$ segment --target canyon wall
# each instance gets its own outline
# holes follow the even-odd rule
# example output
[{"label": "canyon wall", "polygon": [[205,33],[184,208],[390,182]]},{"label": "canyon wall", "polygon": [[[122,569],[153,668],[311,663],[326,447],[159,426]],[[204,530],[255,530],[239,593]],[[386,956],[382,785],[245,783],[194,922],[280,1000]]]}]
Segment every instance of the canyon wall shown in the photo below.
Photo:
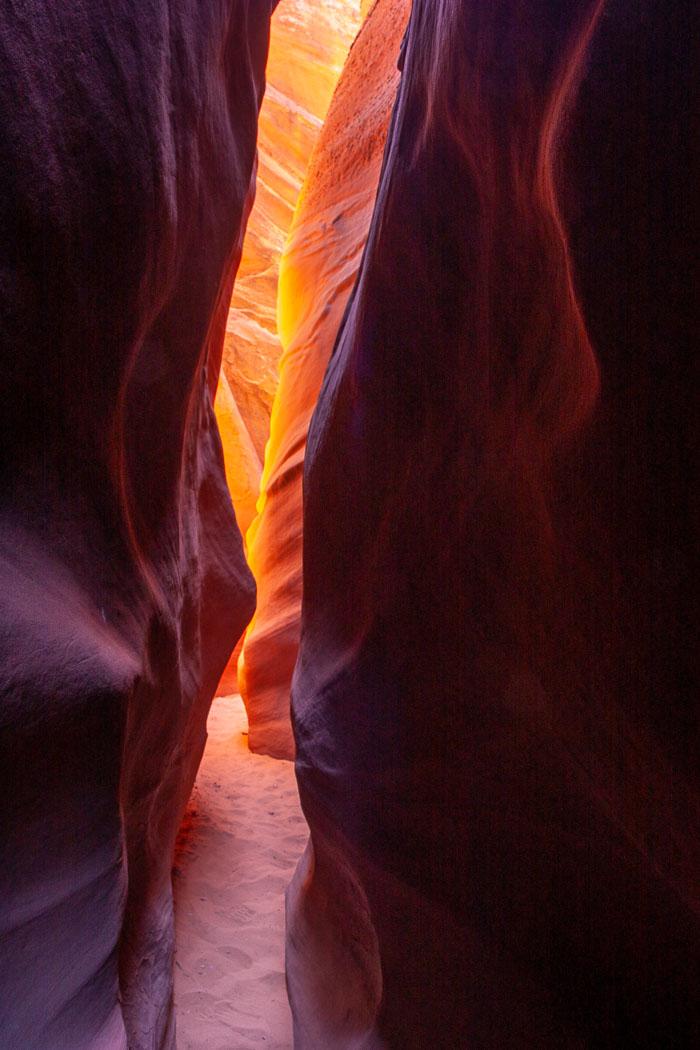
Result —
[{"label": "canyon wall", "polygon": [[349,47],[359,26],[359,0],[326,0],[321,4],[307,0],[283,0],[273,14],[266,76],[267,86],[259,120],[257,190],[227,321],[223,355],[223,368],[244,422],[262,462],[269,433],[270,414],[278,380],[278,361],[283,350],[277,334],[276,302],[279,261],[292,220],[306,168]]},{"label": "canyon wall", "polygon": [[[251,470],[250,447],[262,464],[270,431],[270,416],[279,378],[278,364],[282,349],[277,328],[277,292],[280,258],[295,210],[306,168],[347,52],[360,21],[357,0],[335,0],[319,5],[308,0],[284,0],[272,15],[264,100],[259,115],[256,195],[246,230],[242,255],[226,323],[221,382],[214,407],[224,440],[227,476],[243,537],[255,513],[249,515],[247,507],[254,506],[259,496],[260,470]],[[236,646],[217,688],[218,696],[239,692],[237,668],[242,644]],[[243,518],[238,512],[246,504]],[[287,713],[287,738],[290,733]]]},{"label": "canyon wall", "polygon": [[[244,540],[245,551],[245,534],[258,513],[256,507],[262,472],[262,467],[248,428],[244,420],[223,369],[220,371],[214,403],[215,415],[222,443],[226,478],[239,530]],[[228,696],[239,692],[237,667],[243,641],[242,635],[230,656],[216,689],[216,696]]]},{"label": "canyon wall", "polygon": [[357,272],[372,213],[387,129],[398,82],[397,58],[410,4],[405,0],[380,0],[372,9],[352,47],[311,159],[280,265],[277,320],[284,353],[279,363],[280,379],[272,411],[270,436],[258,505],[259,514],[247,536],[249,562],[259,590],[255,617],[246,635],[239,667],[239,686],[249,715],[249,742],[251,749],[285,757],[294,757],[289,708],[289,691],[298,649],[301,602],[302,552],[302,472],[307,430],[342,316]]},{"label": "canyon wall", "polygon": [[464,1048],[634,1050],[695,1045],[700,1035],[700,960],[697,607],[692,581],[697,574],[697,373],[690,335],[697,156],[692,135],[691,5],[559,0],[414,0],[401,81],[365,254],[308,432],[304,473],[304,590],[300,651],[292,688],[297,777],[312,839],[288,895],[287,965],[297,1050]]},{"label": "canyon wall", "polygon": [[253,613],[255,594],[225,479],[222,448],[212,409],[231,291],[252,191],[258,111],[264,87],[271,5],[244,0],[170,4],[163,0],[75,5],[39,0],[28,5],[6,4],[0,13],[0,387],[0,782],[4,811],[0,850],[0,1045],[10,1050],[173,1050],[171,860],[175,836],[204,746],[208,706],[231,648]]}]

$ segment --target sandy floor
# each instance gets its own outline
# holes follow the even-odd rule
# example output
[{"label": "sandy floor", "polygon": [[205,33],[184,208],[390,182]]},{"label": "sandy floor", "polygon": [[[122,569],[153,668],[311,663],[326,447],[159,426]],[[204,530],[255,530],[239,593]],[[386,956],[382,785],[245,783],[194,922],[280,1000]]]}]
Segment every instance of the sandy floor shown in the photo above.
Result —
[{"label": "sandy floor", "polygon": [[292,763],[250,754],[243,731],[247,726],[242,702],[238,696],[215,700],[209,719],[209,738],[178,844],[174,873],[176,944],[175,994],[179,1050],[292,1050],[292,1028],[284,975],[284,892],[306,842],[307,828],[300,809]]}]

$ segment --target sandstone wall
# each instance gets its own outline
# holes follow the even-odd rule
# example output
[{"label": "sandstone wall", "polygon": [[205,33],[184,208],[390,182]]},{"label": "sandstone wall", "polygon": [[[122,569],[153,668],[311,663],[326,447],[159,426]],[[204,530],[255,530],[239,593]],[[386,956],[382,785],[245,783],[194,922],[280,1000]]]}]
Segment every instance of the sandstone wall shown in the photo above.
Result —
[{"label": "sandstone wall", "polygon": [[384,0],[374,6],[350,51],[308,169],[279,269],[278,322],[284,353],[280,361],[280,383],[275,397],[257,517],[248,535],[249,561],[258,585],[258,604],[255,618],[247,634],[239,667],[239,684],[249,715],[249,741],[252,749],[291,758],[293,750],[289,709],[289,690],[298,648],[301,600],[302,470],[308,425],[359,264],[371,217],[387,129],[398,82],[397,57],[410,6],[405,0]]},{"label": "sandstone wall", "polygon": [[[356,0],[333,0],[320,6],[308,0],[285,0],[275,11],[271,23],[265,94],[259,117],[256,192],[246,229],[243,250],[225,328],[222,373],[215,408],[224,443],[227,476],[243,537],[256,512],[261,469],[252,468],[251,451],[262,464],[270,431],[270,414],[279,379],[278,362],[283,350],[277,331],[277,291],[279,263],[307,166],[341,68],[360,19]],[[237,668],[242,643],[235,648],[216,690],[220,696],[239,691]]]},{"label": "sandstone wall", "polygon": [[292,688],[297,774],[312,841],[288,897],[288,978],[295,1019],[296,1050],[457,1048],[612,1050],[694,1045],[700,1031],[700,961],[697,608],[690,583],[697,568],[697,356],[691,352],[690,274],[694,241],[691,18],[689,5],[497,0],[414,0],[403,73],[364,259],[309,430],[304,471],[304,596],[299,659]]},{"label": "sandstone wall", "polygon": [[229,301],[247,213],[269,32],[269,4],[244,0],[170,4],[163,0],[75,5],[39,0],[2,6],[0,18],[0,387],[0,782],[4,811],[0,841],[0,1045],[7,1050],[173,1050],[171,858],[175,837],[204,744],[207,710],[226,659],[254,609],[254,592],[225,479],[222,449],[212,407]]},{"label": "sandstone wall", "polygon": [[276,302],[279,260],[289,230],[307,165],[351,41],[360,25],[358,0],[282,0],[272,18],[266,92],[259,118],[259,157],[256,200],[248,226],[243,254],[227,320],[223,366],[242,417],[261,462],[264,457],[272,405],[278,381],[278,362],[283,350],[277,334]]}]

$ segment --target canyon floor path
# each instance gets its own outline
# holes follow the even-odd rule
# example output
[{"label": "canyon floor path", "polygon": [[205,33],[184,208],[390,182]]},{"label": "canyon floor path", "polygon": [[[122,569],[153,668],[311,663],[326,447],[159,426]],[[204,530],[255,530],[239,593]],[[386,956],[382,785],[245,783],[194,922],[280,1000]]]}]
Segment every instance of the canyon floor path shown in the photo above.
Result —
[{"label": "canyon floor path", "polygon": [[175,989],[178,1050],[292,1050],[292,1025],[284,974],[284,894],[309,833],[301,812],[292,763],[250,753],[247,747],[245,711],[239,695],[215,700],[208,721],[209,738],[177,845],[174,873],[176,948]]}]

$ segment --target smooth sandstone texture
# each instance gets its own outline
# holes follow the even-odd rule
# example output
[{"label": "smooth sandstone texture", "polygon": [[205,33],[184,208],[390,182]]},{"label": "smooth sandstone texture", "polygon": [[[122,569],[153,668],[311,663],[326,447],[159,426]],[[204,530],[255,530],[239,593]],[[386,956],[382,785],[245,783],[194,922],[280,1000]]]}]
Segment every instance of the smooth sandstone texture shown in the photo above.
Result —
[{"label": "smooth sandstone texture", "polygon": [[[249,433],[223,370],[219,376],[214,405],[216,418],[222,443],[226,478],[236,517],[237,524],[244,541],[247,530],[257,514],[256,505],[262,471],[261,464]],[[241,636],[230,656],[216,689],[217,696],[229,696],[239,692],[237,667],[243,640]]]},{"label": "smooth sandstone texture", "polygon": [[[274,13],[271,23],[265,94],[258,123],[258,160],[255,198],[247,225],[242,254],[226,323],[222,369],[215,407],[223,440],[227,477],[244,542],[247,529],[256,514],[255,506],[260,493],[261,466],[256,469],[251,454],[262,463],[270,433],[270,415],[279,379],[278,364],[282,349],[277,329],[277,276],[283,248],[291,224],[308,161],[360,17],[355,0],[332,0],[320,6],[313,0],[285,0]],[[223,697],[239,691],[237,669],[242,639],[228,662],[216,691]],[[286,714],[287,738],[291,734]]]},{"label": "smooth sandstone texture", "polygon": [[359,25],[358,0],[283,0],[273,15],[266,77],[267,86],[259,120],[259,158],[256,199],[247,229],[244,248],[228,316],[222,363],[235,399],[261,462],[264,458],[273,401],[278,381],[278,363],[282,350],[277,331],[276,304],[279,261],[289,231],[306,168],[349,47]]},{"label": "smooth sandstone texture", "polygon": [[385,140],[399,76],[396,63],[410,5],[406,0],[381,0],[373,8],[354,43],[337,86],[307,172],[290,234],[281,259],[278,296],[278,325],[284,353],[280,361],[280,381],[272,411],[270,436],[258,504],[259,514],[248,534],[248,557],[259,591],[255,617],[246,635],[239,667],[239,685],[249,716],[249,742],[252,750],[293,758],[293,744],[289,711],[289,691],[298,649],[301,606],[302,518],[302,471],[308,425],[358,267],[371,218]]},{"label": "smooth sandstone texture", "polygon": [[312,841],[288,895],[288,977],[298,1050],[468,1048],[508,1050],[635,1050],[696,1045],[700,1034],[700,893],[696,607],[691,581],[697,571],[697,356],[690,353],[690,293],[697,158],[690,132],[693,64],[690,5],[506,0],[414,0],[403,73],[367,248],[309,432],[305,461],[304,596],[300,652],[292,689],[297,774]]},{"label": "smooth sandstone texture", "polygon": [[222,444],[226,478],[240,533],[243,538],[256,515],[256,503],[262,471],[262,467],[223,370],[219,376],[214,404],[214,408]]},{"label": "smooth sandstone texture", "polygon": [[269,32],[270,4],[253,0],[71,4],[36,0],[4,4],[0,16],[0,346],[0,772],[3,818],[0,839],[0,1045],[6,1050],[171,1050],[175,1045],[172,1004],[173,929],[170,871],[174,841],[204,744],[207,709],[227,657],[254,609],[254,592],[224,475],[222,449],[212,407],[229,300],[248,206]]}]

